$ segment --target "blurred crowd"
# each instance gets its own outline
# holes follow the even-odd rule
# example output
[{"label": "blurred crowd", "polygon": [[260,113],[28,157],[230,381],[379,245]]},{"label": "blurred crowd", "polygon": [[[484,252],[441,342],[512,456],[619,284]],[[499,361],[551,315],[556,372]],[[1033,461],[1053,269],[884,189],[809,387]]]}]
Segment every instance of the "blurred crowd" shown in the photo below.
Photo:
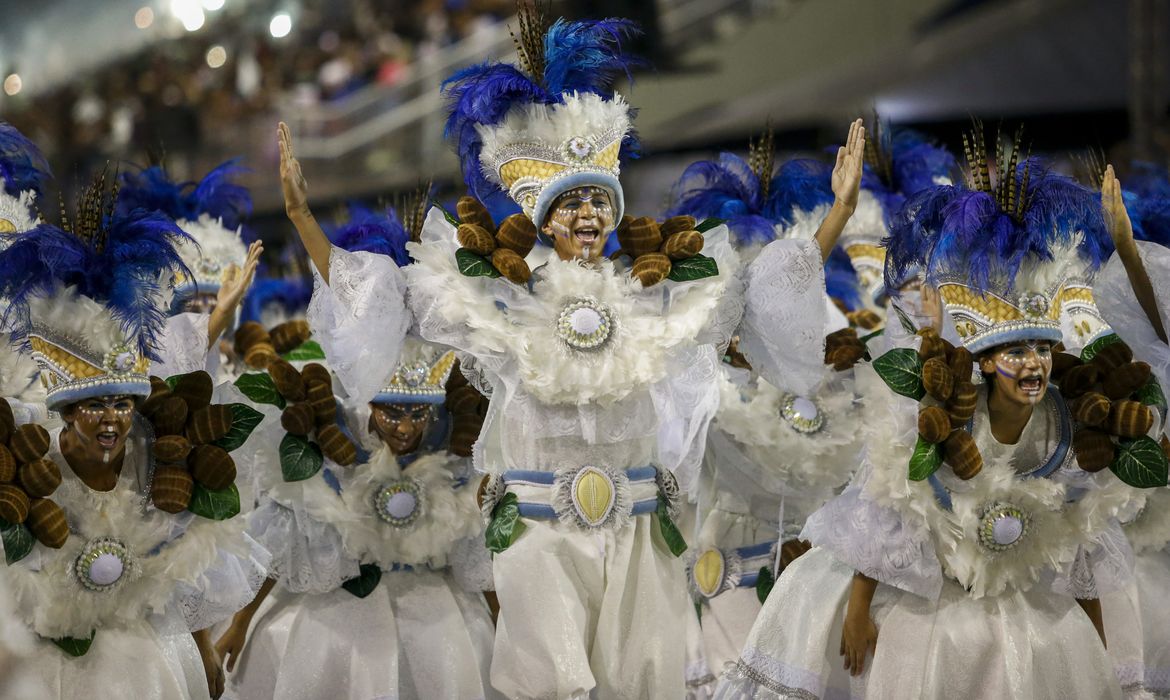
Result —
[{"label": "blurred crowd", "polygon": [[[340,101],[369,84],[392,86],[405,80],[415,62],[510,15],[514,8],[512,0],[426,0],[383,2],[376,0],[305,0],[287,36],[273,38],[267,17],[243,10],[224,13],[199,31],[157,43],[68,84],[26,100],[10,102],[1,116],[42,145],[53,163],[67,163],[78,173],[87,173],[111,158],[140,162],[163,153],[172,169],[180,171],[202,167],[192,161],[202,150],[229,152],[243,120],[277,112],[279,107],[296,107]],[[58,173],[69,181],[75,173]]]}]

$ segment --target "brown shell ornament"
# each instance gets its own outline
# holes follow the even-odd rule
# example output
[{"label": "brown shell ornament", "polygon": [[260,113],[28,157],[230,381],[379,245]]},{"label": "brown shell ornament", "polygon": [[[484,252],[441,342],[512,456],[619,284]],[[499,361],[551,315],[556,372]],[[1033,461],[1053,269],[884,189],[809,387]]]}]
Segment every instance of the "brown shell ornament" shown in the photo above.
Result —
[{"label": "brown shell ornament", "polygon": [[1068,404],[1075,420],[1085,425],[1097,427],[1103,425],[1110,415],[1111,401],[1105,396],[1097,392],[1088,392],[1073,400]]},{"label": "brown shell ornament", "polygon": [[672,260],[680,260],[695,256],[702,250],[704,243],[703,234],[693,230],[684,230],[666,236],[659,250]]},{"label": "brown shell ornament", "polygon": [[182,466],[172,465],[160,465],[155,472],[152,485],[152,501],[157,509],[170,513],[178,513],[186,509],[190,503],[193,491],[194,482],[190,473]]},{"label": "brown shell ornament", "polygon": [[30,507],[30,500],[26,493],[17,486],[3,483],[0,487],[0,518],[10,524],[20,524],[24,522],[28,515]]},{"label": "brown shell ornament", "polygon": [[1084,427],[1080,427],[1073,436],[1073,448],[1079,465],[1082,470],[1090,472],[1098,472],[1110,466],[1116,457],[1116,446],[1109,434],[1099,429]]},{"label": "brown shell ornament", "polygon": [[200,445],[194,449],[189,460],[191,467],[191,473],[195,481],[207,488],[213,490],[225,489],[235,481],[237,471],[235,463],[230,454],[218,446],[210,445]]},{"label": "brown shell ornament", "polygon": [[194,413],[190,418],[190,423],[187,430],[187,437],[194,445],[202,445],[214,442],[224,437],[230,431],[233,421],[233,416],[230,406],[218,404],[206,407]]},{"label": "brown shell ornament", "polygon": [[282,323],[273,328],[270,334],[272,344],[276,352],[282,354],[293,350],[311,338],[311,330],[307,320],[299,319]]},{"label": "brown shell ornament", "polygon": [[10,439],[9,448],[18,463],[28,463],[41,458],[48,453],[50,442],[50,438],[47,430],[38,424],[28,423],[18,427]]},{"label": "brown shell ornament", "polygon": [[935,444],[941,443],[950,435],[952,428],[950,417],[945,409],[935,406],[930,406],[922,409],[919,414],[918,421],[918,434],[924,441]]},{"label": "brown shell ornament", "polygon": [[522,257],[526,256],[533,248],[537,239],[537,232],[535,224],[523,213],[515,213],[502,221],[496,236],[496,240],[499,246],[513,251]]},{"label": "brown shell ornament", "polygon": [[318,429],[317,438],[324,455],[341,466],[350,466],[356,461],[356,447],[342,432],[335,423]]},{"label": "brown shell ornament", "polygon": [[457,240],[462,247],[482,256],[490,256],[497,246],[496,241],[491,234],[480,225],[471,223],[461,223],[457,230]]},{"label": "brown shell ornament", "polygon": [[635,259],[630,273],[642,282],[643,287],[649,287],[662,281],[671,271],[671,261],[666,255],[655,252],[642,255]]},{"label": "brown shell ornament", "polygon": [[31,499],[28,516],[25,522],[36,539],[44,545],[51,548],[58,549],[64,545],[69,535],[68,525],[63,511],[54,501],[47,499]]},{"label": "brown shell ornament", "polygon": [[953,392],[955,384],[955,377],[948,366],[944,357],[937,356],[927,360],[923,365],[922,376],[924,389],[931,397],[939,401],[947,401]]},{"label": "brown shell ornament", "polygon": [[491,254],[491,263],[500,273],[503,277],[516,284],[526,284],[531,275],[531,271],[525,260],[515,251],[505,248],[498,248]]},{"label": "brown shell ornament", "polygon": [[495,226],[490,214],[485,206],[473,196],[465,195],[459,199],[456,205],[456,213],[461,223],[477,225],[489,232],[494,232]]},{"label": "brown shell ornament", "polygon": [[636,259],[643,255],[657,252],[662,244],[663,238],[658,224],[651,217],[639,217],[631,220],[627,227],[618,229],[618,236],[622,251]]},{"label": "brown shell ornament", "polygon": [[967,480],[973,478],[981,471],[983,464],[982,456],[971,434],[964,430],[955,430],[943,444],[944,460],[951,466],[954,472],[960,479]]}]

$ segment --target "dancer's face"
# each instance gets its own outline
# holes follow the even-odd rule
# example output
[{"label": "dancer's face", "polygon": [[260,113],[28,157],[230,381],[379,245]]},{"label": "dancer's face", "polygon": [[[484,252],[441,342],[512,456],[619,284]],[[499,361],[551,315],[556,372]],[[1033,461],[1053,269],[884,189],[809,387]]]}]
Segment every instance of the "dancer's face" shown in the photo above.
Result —
[{"label": "dancer's face", "polygon": [[371,404],[371,429],[395,455],[405,455],[417,451],[434,417],[434,407],[428,404]]},{"label": "dancer's face", "polygon": [[611,196],[606,189],[595,187],[581,187],[562,194],[555,201],[543,228],[544,233],[552,239],[555,251],[562,260],[581,259],[591,262],[600,259],[606,240],[613,230],[615,214]]},{"label": "dancer's face", "polygon": [[209,313],[214,310],[217,304],[217,298],[215,294],[203,293],[199,293],[191,296],[182,303],[182,312],[205,313]]},{"label": "dancer's face", "polygon": [[1043,398],[1047,390],[1052,364],[1052,350],[1050,341],[1029,341],[1000,346],[980,357],[980,370],[985,375],[994,375],[994,390],[1013,403],[1024,405],[1035,405]]},{"label": "dancer's face", "polygon": [[83,451],[82,458],[99,462],[109,462],[122,454],[132,426],[132,419],[136,404],[134,398],[129,396],[106,396],[85,399],[67,406],[61,413],[67,429],[73,432],[77,438],[76,443]]}]

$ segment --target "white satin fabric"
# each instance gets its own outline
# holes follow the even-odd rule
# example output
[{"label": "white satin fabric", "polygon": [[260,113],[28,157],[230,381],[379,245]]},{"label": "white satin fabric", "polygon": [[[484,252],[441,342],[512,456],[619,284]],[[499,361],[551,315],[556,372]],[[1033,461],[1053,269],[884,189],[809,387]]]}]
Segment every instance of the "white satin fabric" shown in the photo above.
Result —
[{"label": "white satin fabric", "polygon": [[275,588],[254,617],[243,654],[230,678],[228,696],[234,700],[335,700],[428,699],[473,700],[496,697],[487,681],[494,628],[483,596],[462,591],[448,571],[385,572],[376,588],[365,598],[359,598],[342,589],[322,594],[296,594]]},{"label": "white satin fabric", "polygon": [[777,584],[749,638],[736,668],[726,676],[715,696],[720,699],[882,699],[930,698],[1066,700],[1070,698],[1122,698],[1121,691],[1105,649],[1090,621],[1073,599],[1038,588],[979,599],[973,598],[948,578],[937,600],[931,600],[879,583],[870,611],[879,632],[875,655],[867,657],[865,674],[853,679],[846,674],[839,651],[841,629],[854,571],[816,547],[790,566]]}]

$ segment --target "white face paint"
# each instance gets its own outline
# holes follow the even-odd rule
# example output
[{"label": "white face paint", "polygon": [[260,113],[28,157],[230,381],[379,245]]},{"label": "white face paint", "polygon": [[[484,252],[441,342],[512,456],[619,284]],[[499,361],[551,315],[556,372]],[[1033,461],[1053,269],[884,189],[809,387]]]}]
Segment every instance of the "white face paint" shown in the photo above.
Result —
[{"label": "white face paint", "polygon": [[1052,365],[1052,354],[1051,343],[1047,341],[1034,341],[1010,344],[999,348],[981,361],[981,368],[986,374],[994,370],[995,377],[994,382],[995,390],[1001,393],[1013,403],[1035,405],[1042,400],[1046,392]]},{"label": "white face paint", "polygon": [[600,187],[583,187],[566,192],[558,197],[545,222],[544,232],[553,238],[554,248],[562,260],[579,259],[592,261],[601,254],[605,241],[613,230],[615,214],[609,192]]}]

